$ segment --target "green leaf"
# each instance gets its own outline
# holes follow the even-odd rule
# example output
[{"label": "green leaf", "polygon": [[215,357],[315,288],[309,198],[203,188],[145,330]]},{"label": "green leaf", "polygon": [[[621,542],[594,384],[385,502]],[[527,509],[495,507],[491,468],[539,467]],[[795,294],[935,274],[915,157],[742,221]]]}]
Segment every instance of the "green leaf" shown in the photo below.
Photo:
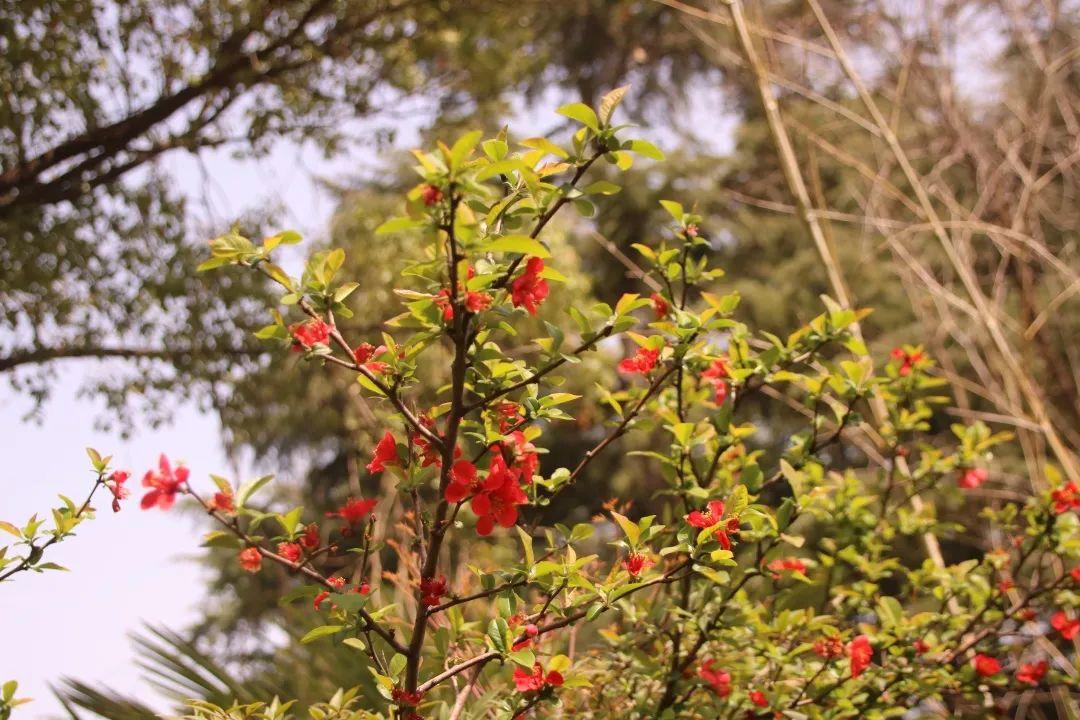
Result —
[{"label": "green leaf", "polygon": [[476,130],[465,134],[455,142],[450,151],[451,170],[459,168],[474,150],[482,135],[482,131]]},{"label": "green leaf", "polygon": [[667,200],[659,200],[661,206],[677,221],[681,223],[685,214],[683,206],[678,202]]},{"label": "green leaf", "polygon": [[568,117],[581,123],[595,132],[598,132],[600,128],[599,120],[595,112],[589,107],[583,103],[578,102],[565,105],[561,107],[557,110],[558,114]]},{"label": "green leaf", "polygon": [[609,512],[622,529],[630,543],[631,546],[636,547],[640,536],[640,528],[633,522],[624,516],[614,511]]},{"label": "green leaf", "polygon": [[609,92],[603,96],[599,105],[599,119],[605,126],[609,124],[612,116],[615,110],[623,99],[630,86],[626,85]]},{"label": "green leaf", "polygon": [[335,634],[345,629],[345,625],[324,625],[313,629],[303,636],[300,643],[306,644],[318,639]]},{"label": "green leaf", "polygon": [[511,252],[543,258],[550,258],[550,253],[544,245],[535,239],[525,235],[509,235],[490,240],[482,244],[478,251],[485,252]]},{"label": "green leaf", "polygon": [[613,195],[619,193],[622,188],[617,184],[604,180],[600,180],[590,184],[582,190],[585,194]]},{"label": "green leaf", "polygon": [[533,547],[533,539],[520,525],[516,525],[515,528],[517,530],[523,546],[527,567],[532,567],[535,563],[535,559]]},{"label": "green leaf", "polygon": [[520,651],[512,652],[507,656],[511,661],[527,669],[532,669],[536,661],[534,653],[530,650],[525,649]]},{"label": "green leaf", "polygon": [[648,141],[638,139],[629,141],[625,146],[630,151],[642,156],[659,161],[664,161],[666,157],[663,152],[652,143]]},{"label": "green leaf", "polygon": [[424,221],[414,220],[408,217],[396,217],[388,220],[377,227],[375,231],[375,235],[380,235],[413,230],[424,227],[426,223]]},{"label": "green leaf", "polygon": [[236,507],[243,507],[251,496],[273,479],[274,475],[266,475],[243,484],[237,493],[235,503]]}]

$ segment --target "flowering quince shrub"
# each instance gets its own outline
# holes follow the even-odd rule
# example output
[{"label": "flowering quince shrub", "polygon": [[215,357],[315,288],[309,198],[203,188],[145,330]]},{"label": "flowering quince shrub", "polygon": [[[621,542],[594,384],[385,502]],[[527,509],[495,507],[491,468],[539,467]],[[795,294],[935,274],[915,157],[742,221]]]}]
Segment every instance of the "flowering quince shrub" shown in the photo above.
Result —
[{"label": "flowering quince shrub", "polygon": [[[373,707],[351,689],[307,710],[312,718],[449,719],[502,717],[647,718],[850,718],[898,716],[918,706],[925,715],[984,716],[1018,701],[1074,703],[1080,543],[1076,478],[1058,478],[1024,502],[985,503],[974,495],[995,482],[990,452],[1009,437],[981,425],[955,426],[952,447],[928,439],[941,384],[921,347],[900,347],[877,372],[855,329],[864,313],[824,300],[824,312],[785,337],[755,332],[737,319],[738,295],[716,293],[723,272],[711,266],[703,219],[674,201],[662,202],[672,221],[667,236],[636,247],[659,292],[571,310],[565,328],[549,324],[523,355],[502,349],[564,280],[551,262],[543,231],[563,208],[594,213],[593,200],[619,190],[610,180],[586,178],[599,162],[623,170],[637,157],[662,160],[659,150],[611,122],[622,91],[615,91],[596,110],[576,103],[559,110],[579,125],[566,148],[542,137],[512,143],[506,133],[483,141],[477,132],[415,156],[421,181],[407,196],[405,215],[383,224],[380,233],[411,233],[426,250],[426,258],[402,270],[401,309],[380,337],[344,337],[335,322],[365,290],[339,276],[344,251],[316,252],[296,279],[272,260],[275,247],[300,241],[290,232],[255,243],[234,231],[213,241],[206,269],[230,265],[265,274],[283,287],[282,311],[258,335],[334,373],[351,373],[369,401],[386,403],[396,418],[369,452],[368,474],[396,478],[395,497],[352,497],[326,517],[308,517],[300,506],[273,512],[251,502],[269,477],[238,486],[215,475],[205,489],[167,459],[145,477],[144,509],[167,510],[180,495],[199,503],[218,525],[206,542],[227,549],[248,573],[288,572],[296,585],[281,601],[308,605],[315,617],[303,642],[341,643],[366,656],[385,702]],[[544,523],[550,503],[569,487],[592,482],[590,463],[631,432],[662,439],[625,459],[641,477],[662,478],[664,488],[646,508],[613,499],[591,524]],[[595,389],[608,414],[597,442],[573,466],[540,472],[547,427],[570,418],[577,397],[558,390],[561,377],[587,354],[613,354],[617,385]],[[780,455],[766,451],[746,409],[751,397],[788,406],[805,421]],[[195,702],[194,717],[286,717],[291,706],[275,701],[226,709]],[[436,403],[418,407],[417,370],[429,362],[449,368]],[[390,589],[371,575],[371,556],[392,551],[411,579]],[[486,543],[513,559],[488,568],[462,564],[453,548]],[[965,539],[974,550],[962,561],[941,560],[936,538]],[[937,503],[964,507],[964,525],[938,520]],[[404,509],[397,524],[375,522],[391,506]]]}]

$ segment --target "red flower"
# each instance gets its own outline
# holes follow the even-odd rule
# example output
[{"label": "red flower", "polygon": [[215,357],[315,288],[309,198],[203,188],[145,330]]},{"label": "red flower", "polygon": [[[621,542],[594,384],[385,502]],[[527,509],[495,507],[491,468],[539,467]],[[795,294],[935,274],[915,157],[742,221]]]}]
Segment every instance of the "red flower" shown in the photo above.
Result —
[{"label": "red flower", "polygon": [[253,547],[247,547],[239,553],[239,561],[242,568],[246,571],[252,573],[258,572],[261,568],[262,560],[262,556],[258,549]]},{"label": "red flower", "polygon": [[299,544],[290,542],[283,542],[278,544],[277,549],[278,554],[284,558],[295,564],[298,563],[302,555],[302,549]]},{"label": "red flower", "polygon": [[729,393],[729,385],[727,381],[730,375],[726,362],[723,358],[718,358],[712,362],[709,368],[702,372],[701,377],[702,381],[713,384],[714,388],[714,402],[718,405],[722,405]]},{"label": "red flower", "polygon": [[697,224],[688,224],[684,231],[687,237],[695,237],[699,234],[699,230]]},{"label": "red flower", "polygon": [[715,668],[715,661],[711,658],[706,660],[698,670],[698,674],[711,688],[715,693],[721,697],[727,697],[731,692],[731,677],[729,673]]},{"label": "red flower", "polygon": [[848,654],[850,661],[850,669],[852,678],[856,678],[871,664],[872,654],[872,647],[869,637],[865,635],[859,635],[851,641],[847,649]]},{"label": "red flower", "polygon": [[900,366],[898,371],[901,376],[906,376],[925,358],[925,354],[921,351],[916,350],[910,354],[901,348],[897,347],[890,352],[893,359],[900,361]]},{"label": "red flower", "polygon": [[1070,571],[1070,574],[1074,581],[1080,583],[1080,566],[1077,566]]},{"label": "red flower", "polygon": [[1000,663],[996,658],[983,654],[976,654],[972,661],[973,666],[977,674],[981,677],[989,677],[995,675],[1001,671],[1001,667]]},{"label": "red flower", "polygon": [[760,691],[754,691],[749,693],[749,700],[755,705],[759,707],[768,707],[768,701],[764,693]]},{"label": "red flower", "polygon": [[351,526],[357,525],[366,518],[377,504],[379,500],[375,499],[368,500],[362,499],[355,499],[350,497],[343,506],[336,511],[326,513],[326,517],[337,517],[343,520]]},{"label": "red flower", "polygon": [[356,362],[370,372],[374,374],[383,374],[389,369],[389,365],[385,362],[372,359],[382,356],[387,350],[385,346],[381,345],[377,347],[365,342],[356,347],[353,353]]},{"label": "red flower", "polygon": [[392,690],[392,699],[400,705],[411,707],[418,705],[422,699],[422,693],[418,692],[410,692],[395,686]]},{"label": "red flower", "polygon": [[441,309],[444,322],[448,323],[452,321],[454,317],[454,309],[451,301],[449,289],[443,288],[439,292],[434,301],[437,307]]},{"label": "red flower", "polygon": [[467,291],[465,298],[465,306],[468,311],[472,313],[477,313],[488,309],[491,307],[493,300],[489,294],[482,292]]},{"label": "red flower", "polygon": [[144,495],[141,501],[141,508],[145,510],[156,506],[163,510],[171,508],[175,501],[175,496],[182,491],[189,475],[189,470],[182,465],[173,469],[163,453],[159,459],[159,471],[148,470],[142,481],[142,486],[153,488]]},{"label": "red flower", "polygon": [[1028,684],[1033,686],[1037,686],[1048,671],[1048,665],[1047,661],[1043,660],[1036,663],[1022,664],[1015,674],[1017,681]]},{"label": "red flower", "polygon": [[660,293],[653,293],[650,297],[655,315],[658,320],[664,318],[669,313],[670,307],[668,303]]},{"label": "red flower", "polygon": [[922,655],[930,650],[930,646],[922,639],[918,639],[913,643],[913,647],[917,655]]},{"label": "red flower", "polygon": [[457,460],[449,472],[449,482],[444,493],[445,497],[448,502],[456,503],[460,502],[470,495],[481,491],[482,486],[478,479],[477,470],[474,464],[466,460]]},{"label": "red flower", "polygon": [[545,674],[540,663],[535,663],[531,673],[519,667],[515,669],[513,677],[517,691],[521,693],[539,691],[548,686],[561,686],[565,680],[558,671],[550,671]]},{"label": "red flower", "polygon": [[701,529],[712,527],[720,523],[725,511],[725,506],[722,500],[714,500],[707,503],[707,508],[703,511],[695,510],[689,513],[685,518],[688,524],[696,528]]},{"label": "red flower", "polygon": [[421,597],[422,603],[426,606],[431,607],[439,605],[442,597],[447,594],[447,582],[445,577],[440,576],[439,578],[432,578],[422,579],[420,585]]},{"label": "red flower", "polygon": [[838,657],[843,654],[844,650],[843,643],[839,637],[828,636],[830,637],[824,637],[816,641],[813,648],[816,654],[825,659],[832,659]]},{"label": "red flower", "polygon": [[972,489],[980,487],[988,478],[988,474],[986,470],[981,468],[969,468],[963,470],[960,478],[958,482],[959,486],[966,489]]},{"label": "red flower", "polygon": [[618,365],[619,371],[628,374],[639,373],[645,375],[652,371],[656,365],[660,354],[660,350],[651,350],[644,347],[639,347],[634,356],[622,360]]},{"label": "red flower", "polygon": [[768,569],[773,571],[775,579],[780,577],[780,573],[784,571],[797,572],[805,575],[807,567],[803,561],[797,558],[791,557],[787,557],[774,560],[767,565]]},{"label": "red flower", "polygon": [[288,328],[293,338],[293,350],[298,351],[305,349],[309,349],[318,344],[327,345],[329,340],[330,326],[320,318],[314,318],[307,321],[294,324]]},{"label": "red flower", "polygon": [[235,512],[235,507],[232,493],[228,492],[216,492],[208,503],[209,509],[219,511],[225,513],[231,513]]},{"label": "red flower", "polygon": [[505,433],[519,422],[521,418],[521,409],[518,404],[510,402],[503,402],[497,404],[492,408],[498,419],[500,432]]},{"label": "red flower", "polygon": [[1071,509],[1080,509],[1080,487],[1074,482],[1069,482],[1061,488],[1052,492],[1051,496],[1054,503],[1054,509],[1057,514],[1062,514]]},{"label": "red flower", "polygon": [[396,443],[393,434],[389,431],[387,431],[375,447],[373,457],[370,463],[367,464],[366,469],[372,473],[378,473],[384,471],[387,464],[394,465],[399,465]]},{"label": "red flower", "polygon": [[548,282],[539,275],[544,270],[544,261],[538,257],[530,257],[527,261],[525,270],[511,284],[511,296],[512,304],[516,307],[525,307],[529,314],[535,315],[538,307],[546,298],[549,292]]},{"label": "red flower", "polygon": [[1014,581],[1010,578],[1006,577],[999,581],[996,585],[998,591],[1003,594],[1011,590],[1015,587]]},{"label": "red flower", "polygon": [[420,197],[425,206],[429,207],[441,202],[444,196],[442,190],[436,186],[431,184],[422,185]]},{"label": "red flower", "polygon": [[1080,632],[1080,619],[1069,619],[1064,611],[1057,611],[1051,618],[1051,626],[1060,633],[1065,640],[1073,640]]},{"label": "red flower", "polygon": [[113,494],[112,508],[114,512],[120,512],[120,500],[129,496],[130,492],[124,485],[130,477],[130,472],[122,470],[113,471],[105,482],[106,486]]},{"label": "red flower", "polygon": [[501,452],[496,452],[493,456],[490,464],[487,478],[480,491],[473,496],[470,506],[474,514],[478,516],[476,528],[479,535],[486,536],[492,531],[496,522],[503,527],[511,527],[517,522],[518,514],[517,506],[526,502],[528,498],[518,484],[517,474],[511,471],[506,465]]},{"label": "red flower", "polygon": [[633,553],[621,562],[622,566],[632,577],[637,578],[646,569],[656,564],[648,556],[639,553]]},{"label": "red flower", "polygon": [[[340,576],[333,576],[327,579],[327,583],[337,590],[341,590],[345,584],[345,579]],[[329,590],[324,590],[316,595],[313,601],[314,607],[317,611],[319,609],[322,603],[331,594]]]},{"label": "red flower", "polygon": [[514,465],[513,469],[517,474],[519,481],[527,485],[532,483],[533,476],[537,474],[539,467],[539,457],[535,446],[527,440],[523,432],[515,431],[508,436],[509,441],[506,445],[512,453]]},{"label": "red flower", "polygon": [[302,547],[309,551],[313,551],[319,548],[321,542],[317,524],[311,523],[306,526],[299,540]]}]

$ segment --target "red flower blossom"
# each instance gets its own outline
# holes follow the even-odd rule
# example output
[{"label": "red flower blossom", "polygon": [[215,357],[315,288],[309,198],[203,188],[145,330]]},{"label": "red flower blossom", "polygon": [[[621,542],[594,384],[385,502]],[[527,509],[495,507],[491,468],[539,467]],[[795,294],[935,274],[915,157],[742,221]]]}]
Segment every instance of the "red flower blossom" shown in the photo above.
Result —
[{"label": "red flower blossom", "polygon": [[1030,663],[1021,665],[1017,671],[1015,676],[1017,681],[1034,686],[1038,685],[1047,672],[1049,667],[1047,661],[1043,660],[1036,663]]},{"label": "red flower blossom", "polygon": [[913,643],[913,647],[917,655],[922,655],[930,650],[930,646],[922,639],[918,639]]},{"label": "red flower blossom", "polygon": [[891,350],[891,355],[893,359],[900,361],[900,365],[898,371],[901,376],[906,376],[925,358],[925,354],[921,351],[916,351],[909,353],[898,347]]},{"label": "red flower blossom", "polygon": [[813,648],[816,654],[825,659],[832,659],[838,657],[844,653],[844,646],[842,640],[838,637],[830,636],[824,637],[816,641]]},{"label": "red flower blossom", "polygon": [[[317,611],[321,605],[329,596],[331,594],[329,590],[323,590],[315,596],[313,601],[314,607]],[[345,584],[345,579],[340,576],[333,576],[327,579],[327,581],[334,589],[341,590]]]},{"label": "red flower blossom", "polygon": [[722,500],[714,500],[707,503],[707,508],[703,511],[695,510],[689,513],[685,518],[688,524],[696,528],[701,529],[712,527],[718,524],[721,520],[725,511],[725,506]]},{"label": "red flower blossom", "polygon": [[262,560],[262,556],[258,549],[253,547],[248,547],[241,551],[238,556],[241,567],[246,571],[252,573],[258,572],[261,568]]},{"label": "red flower blossom", "polygon": [[527,485],[532,483],[533,478],[539,471],[539,457],[535,446],[527,440],[523,432],[514,430],[508,437],[509,441],[505,444],[511,452],[514,465],[513,469],[517,475],[517,480]]},{"label": "red flower blossom", "polygon": [[872,649],[870,638],[865,635],[859,635],[851,641],[847,649],[850,662],[850,669],[852,678],[856,678],[871,664],[872,654]]},{"label": "red flower blossom", "polygon": [[412,707],[416,706],[421,702],[423,695],[419,692],[410,692],[398,687],[394,687],[391,692],[393,701],[403,706]]},{"label": "red flower blossom", "polygon": [[219,511],[225,513],[231,513],[235,512],[234,498],[231,492],[215,492],[208,504],[209,509]]},{"label": "red flower blossom", "polygon": [[330,326],[320,318],[314,318],[303,322],[292,324],[288,329],[293,338],[293,351],[299,351],[309,349],[318,344],[327,345],[329,340]]},{"label": "red flower blossom", "polygon": [[995,675],[1001,671],[1001,667],[1000,662],[995,658],[981,653],[975,655],[972,661],[973,666],[977,674],[981,677],[989,677]]},{"label": "red flower blossom", "polygon": [[659,293],[653,293],[650,297],[655,315],[658,320],[666,317],[670,310],[670,306],[663,296]]},{"label": "red flower blossom", "polygon": [[718,405],[722,405],[729,393],[729,385],[727,381],[730,375],[726,362],[723,358],[718,358],[701,374],[701,378],[704,382],[711,383],[714,387],[714,402]]},{"label": "red flower blossom", "polygon": [[446,595],[448,591],[446,578],[441,576],[438,578],[432,578],[422,579],[420,584],[421,598],[424,605],[430,607],[439,605],[442,597]]},{"label": "red flower blossom", "polygon": [[1051,495],[1054,505],[1054,509],[1057,514],[1062,514],[1071,509],[1080,509],[1080,487],[1074,482],[1069,482],[1061,488],[1053,491]]},{"label": "red flower blossom", "polygon": [[421,189],[420,197],[425,206],[429,207],[441,202],[444,196],[442,190],[433,184],[424,184]]},{"label": "red flower blossom", "polygon": [[446,500],[453,503],[460,502],[470,495],[481,491],[482,485],[478,478],[477,469],[474,464],[466,460],[459,460],[452,466],[449,476],[449,482],[444,493]]},{"label": "red flower blossom", "polygon": [[974,489],[979,487],[988,479],[988,474],[986,470],[981,468],[968,468],[962,470],[961,476],[958,481],[959,486],[966,489]]},{"label": "red flower blossom", "polygon": [[642,572],[656,563],[646,555],[638,553],[633,553],[621,562],[623,568],[628,572],[630,576],[635,578],[639,577]]},{"label": "red flower blossom", "polygon": [[477,313],[489,309],[492,305],[493,299],[488,293],[473,291],[467,291],[465,298],[465,306],[468,311],[472,313]]},{"label": "red flower blossom", "polygon": [[721,697],[727,697],[731,692],[731,677],[728,672],[715,668],[715,661],[711,658],[706,660],[698,670],[699,677],[705,681],[715,693]]},{"label": "red flower blossom", "polygon": [[699,233],[698,225],[692,223],[687,225],[684,231],[687,237],[697,237]]},{"label": "red flower blossom", "polygon": [[371,513],[373,509],[378,503],[378,499],[355,499],[350,497],[343,506],[336,511],[326,513],[326,517],[337,517],[343,520],[351,526],[355,526],[365,519],[367,515]]},{"label": "red flower blossom", "polygon": [[1010,578],[1007,577],[1000,580],[996,585],[998,591],[1003,594],[1011,590],[1015,587],[1014,581]]},{"label": "red flower blossom", "polygon": [[387,348],[383,345],[376,347],[368,343],[364,342],[354,349],[353,353],[355,361],[365,369],[374,374],[383,374],[389,369],[389,365],[385,362],[374,360],[387,352]]},{"label": "red flower blossom", "polygon": [[454,317],[454,309],[451,301],[449,289],[443,288],[439,292],[434,301],[437,307],[442,311],[442,315],[444,322],[448,323],[452,321]]},{"label": "red flower blossom", "polygon": [[773,572],[774,578],[780,577],[780,573],[784,571],[797,572],[805,575],[807,567],[803,561],[797,558],[791,557],[787,557],[774,560],[768,564],[767,568]]},{"label": "red flower blossom", "polygon": [[1080,566],[1077,566],[1070,571],[1070,574],[1074,581],[1080,583]]},{"label": "red flower blossom", "polygon": [[181,465],[173,469],[163,453],[159,459],[159,467],[157,471],[148,470],[142,480],[142,486],[153,488],[143,496],[140,504],[142,509],[148,509],[156,506],[163,510],[171,508],[178,493],[182,492],[189,475],[189,471],[185,466]]},{"label": "red flower blossom", "polygon": [[764,693],[760,691],[753,691],[749,693],[749,700],[755,705],[759,707],[768,707],[768,701]]},{"label": "red flower blossom", "polygon": [[366,465],[366,469],[372,473],[378,473],[385,470],[386,465],[398,465],[399,461],[397,451],[396,442],[393,435],[390,431],[387,431],[375,447],[372,460]]},{"label": "red flower blossom", "polygon": [[652,371],[656,365],[660,354],[660,350],[651,350],[644,347],[639,347],[633,357],[626,358],[619,362],[618,367],[618,371],[628,374],[639,373],[645,375]]},{"label": "red flower blossom", "polygon": [[527,260],[525,270],[511,284],[511,296],[512,304],[516,307],[525,307],[529,314],[535,315],[538,307],[546,298],[549,292],[548,282],[540,276],[544,268],[544,261],[538,257],[531,257]]},{"label": "red flower blossom", "polygon": [[1064,611],[1057,611],[1051,618],[1051,626],[1060,633],[1065,640],[1073,640],[1080,632],[1080,619],[1070,619]]},{"label": "red flower blossom", "polygon": [[318,526],[317,524],[313,523],[307,525],[299,539],[301,546],[310,552],[318,549],[321,543]]},{"label": "red flower blossom", "polygon": [[302,555],[302,549],[299,544],[290,542],[282,542],[277,545],[277,551],[279,555],[295,564],[298,563]]},{"label": "red flower blossom", "polygon": [[123,485],[130,477],[130,472],[122,470],[113,471],[105,482],[106,486],[113,494],[112,509],[115,512],[119,512],[121,508],[119,500],[129,497],[130,491]]},{"label": "red flower blossom", "polygon": [[479,491],[473,496],[470,506],[473,512],[478,518],[476,527],[478,535],[485,536],[491,533],[496,523],[503,527],[511,527],[517,522],[518,514],[517,506],[526,502],[528,498],[518,484],[518,473],[514,473],[507,466],[501,452],[495,452],[490,463],[487,477]]},{"label": "red flower blossom", "polygon": [[498,419],[500,432],[505,433],[519,422],[521,418],[521,408],[518,404],[510,402],[502,402],[497,404],[492,408]]},{"label": "red flower blossom", "polygon": [[517,691],[521,693],[539,691],[548,686],[561,686],[565,680],[558,671],[550,671],[545,674],[540,663],[535,663],[531,673],[519,667],[515,669],[513,677]]}]

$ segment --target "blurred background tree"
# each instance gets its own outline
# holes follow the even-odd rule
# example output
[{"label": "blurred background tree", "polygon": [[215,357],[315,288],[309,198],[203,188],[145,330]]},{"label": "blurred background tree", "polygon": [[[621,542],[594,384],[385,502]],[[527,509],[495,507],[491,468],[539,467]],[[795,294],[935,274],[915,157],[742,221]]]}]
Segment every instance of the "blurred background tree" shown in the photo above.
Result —
[{"label": "blurred background tree", "polygon": [[[362,466],[384,420],[382,409],[334,391],[334,379],[250,338],[265,318],[264,295],[226,275],[193,275],[205,236],[158,162],[167,152],[200,153],[223,145],[257,157],[281,141],[315,143],[329,154],[392,148],[403,116],[419,117],[423,137],[447,136],[466,126],[495,130],[510,116],[517,138],[558,129],[545,111],[565,99],[592,101],[611,87],[632,83],[628,109],[668,153],[668,162],[623,176],[624,190],[596,216],[564,224],[554,264],[571,279],[552,299],[580,305],[641,291],[632,246],[664,232],[656,200],[670,196],[697,207],[727,276],[720,283],[743,294],[742,313],[759,328],[781,333],[817,314],[822,293],[836,296],[830,265],[859,306],[875,308],[862,330],[880,355],[901,342],[922,341],[935,355],[965,417],[1003,424],[1018,432],[1023,453],[1003,460],[983,493],[988,502],[1044,487],[1048,465],[1075,472],[1080,380],[1076,190],[1078,6],[1031,1],[941,0],[927,3],[775,1],[747,3],[744,20],[755,54],[738,39],[735,16],[720,4],[674,0],[366,2],[360,0],[63,2],[8,0],[2,18],[0,154],[1,373],[43,399],[54,359],[119,356],[134,363],[125,375],[90,382],[118,408],[137,396],[154,420],[165,398],[194,397],[220,415],[227,447],[254,454],[260,467],[288,467],[297,499],[310,508],[331,509],[349,494],[376,494]],[[378,344],[379,320],[397,313],[389,279],[413,249],[406,236],[373,236],[372,229],[396,210],[411,179],[397,152],[379,167],[334,182],[340,204],[322,244],[346,248],[364,310],[346,323],[350,334]],[[244,643],[251,632],[281,627],[280,586],[270,577],[240,580],[231,558],[208,553],[216,572],[207,619],[180,640],[198,637],[208,661],[246,667],[253,683],[289,655]],[[551,512],[582,520],[612,494],[645,500],[652,490],[646,462],[598,467],[588,493]],[[605,414],[603,408],[582,407],[574,423],[565,423],[544,470],[572,463]],[[811,206],[802,213],[762,101],[758,77],[775,101]],[[591,362],[569,374],[567,385],[618,382],[605,363]],[[301,699],[320,698],[356,674],[350,669],[307,687],[294,689]],[[70,685],[69,702],[114,717],[90,687]],[[789,442],[788,417],[762,416],[777,450]],[[239,219],[249,231],[277,219],[261,210]],[[973,534],[945,550],[962,554],[989,541]],[[811,240],[812,223],[826,240],[827,257]]]}]

